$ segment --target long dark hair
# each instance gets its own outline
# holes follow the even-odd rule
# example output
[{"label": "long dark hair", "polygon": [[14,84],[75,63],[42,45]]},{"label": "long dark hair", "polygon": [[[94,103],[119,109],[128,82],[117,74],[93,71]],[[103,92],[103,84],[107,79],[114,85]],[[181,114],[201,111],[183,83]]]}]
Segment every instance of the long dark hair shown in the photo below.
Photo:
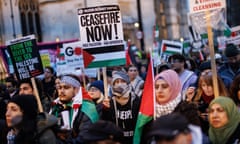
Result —
[{"label": "long dark hair", "polygon": [[18,124],[15,128],[19,131],[16,136],[15,139],[15,144],[35,144],[35,136],[37,132],[37,122],[38,108],[37,101],[34,95],[16,95],[8,102],[11,102],[16,103],[20,108],[23,114],[22,120],[20,124]]},{"label": "long dark hair", "polygon": [[240,101],[238,97],[238,92],[240,89],[240,74],[238,74],[234,79],[230,87],[230,97],[232,98],[236,105],[240,104]]},{"label": "long dark hair", "polygon": [[15,144],[33,144],[37,143],[35,141],[36,129],[37,131],[36,119],[34,120],[27,119],[23,117],[23,121],[22,121],[20,129],[19,127],[19,132],[15,139]]}]

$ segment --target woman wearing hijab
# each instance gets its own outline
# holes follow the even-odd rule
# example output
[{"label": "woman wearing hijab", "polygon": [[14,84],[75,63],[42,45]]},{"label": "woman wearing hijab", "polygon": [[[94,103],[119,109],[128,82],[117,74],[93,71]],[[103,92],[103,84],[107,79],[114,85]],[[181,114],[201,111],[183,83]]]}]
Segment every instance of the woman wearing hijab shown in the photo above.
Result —
[{"label": "woman wearing hijab", "polygon": [[155,85],[156,103],[156,117],[161,117],[159,116],[165,115],[171,113],[180,102],[182,98],[181,93],[182,86],[178,75],[175,71],[169,69],[162,72],[155,77]]},{"label": "woman wearing hijab", "polygon": [[209,117],[208,115],[210,126],[209,131],[209,135],[210,141],[214,144],[228,144],[239,143],[240,139],[240,114],[237,108],[237,107],[232,99],[228,97],[219,96],[212,101],[209,106]]}]

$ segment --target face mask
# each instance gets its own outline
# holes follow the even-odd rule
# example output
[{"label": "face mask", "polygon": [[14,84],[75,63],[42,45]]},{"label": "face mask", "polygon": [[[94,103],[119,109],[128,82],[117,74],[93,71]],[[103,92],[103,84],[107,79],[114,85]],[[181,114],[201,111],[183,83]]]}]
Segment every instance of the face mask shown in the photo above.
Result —
[{"label": "face mask", "polygon": [[129,93],[128,92],[130,92],[130,86],[125,83],[121,83],[123,84],[118,84],[114,86],[113,85],[112,91],[114,95],[119,96],[127,96],[126,94],[128,93],[129,96]]}]

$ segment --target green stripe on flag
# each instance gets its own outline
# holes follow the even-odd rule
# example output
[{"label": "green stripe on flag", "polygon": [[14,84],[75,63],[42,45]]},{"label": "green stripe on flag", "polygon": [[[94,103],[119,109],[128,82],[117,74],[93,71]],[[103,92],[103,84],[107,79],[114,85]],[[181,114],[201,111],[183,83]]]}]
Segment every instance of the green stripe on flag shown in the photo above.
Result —
[{"label": "green stripe on flag", "polygon": [[99,116],[95,105],[94,103],[86,100],[83,100],[82,105],[81,111],[87,115],[93,123],[97,121],[98,119],[99,121]]},{"label": "green stripe on flag", "polygon": [[190,42],[184,42],[183,44],[183,48],[187,48],[190,47]]},{"label": "green stripe on flag", "polygon": [[207,39],[208,38],[208,34],[206,33],[204,34],[202,34],[200,35],[202,39]]},{"label": "green stripe on flag", "polygon": [[87,68],[103,67],[110,66],[125,65],[126,63],[126,61],[125,56],[124,58],[116,59],[106,60],[93,62],[89,64]]},{"label": "green stripe on flag", "polygon": [[137,120],[136,126],[133,139],[133,144],[140,144],[141,140],[142,132],[145,124],[149,122],[154,118],[150,116],[149,116],[139,113]]},{"label": "green stripe on flag", "polygon": [[169,51],[167,50],[162,53],[164,54],[168,54],[166,55],[171,54],[169,55],[173,54],[180,53],[175,51]]}]

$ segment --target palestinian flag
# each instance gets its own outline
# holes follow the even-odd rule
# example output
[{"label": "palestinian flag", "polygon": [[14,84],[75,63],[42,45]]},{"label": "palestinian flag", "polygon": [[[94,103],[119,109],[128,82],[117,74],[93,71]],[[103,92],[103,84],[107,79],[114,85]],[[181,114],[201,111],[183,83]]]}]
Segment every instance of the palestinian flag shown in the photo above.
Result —
[{"label": "palestinian flag", "polygon": [[138,116],[135,130],[134,134],[133,143],[135,144],[139,144],[141,139],[142,132],[144,125],[153,119],[154,111],[154,94],[155,96],[154,87],[154,81],[153,66],[152,59],[150,55],[150,63],[149,61],[147,76],[144,84],[144,88],[141,102],[140,106],[140,110]]},{"label": "palestinian flag", "polygon": [[88,68],[105,67],[109,67],[119,65],[125,65],[126,63],[126,53],[125,48],[123,44],[118,44],[120,45],[105,46],[101,47],[83,48],[84,50],[85,51],[94,57],[94,60],[86,67]]},{"label": "palestinian flag", "polygon": [[83,88],[82,89],[82,98],[83,98],[81,111],[87,115],[93,123],[94,123],[99,120],[99,115],[97,111],[96,106],[92,100],[92,98],[88,95],[87,91]]}]

